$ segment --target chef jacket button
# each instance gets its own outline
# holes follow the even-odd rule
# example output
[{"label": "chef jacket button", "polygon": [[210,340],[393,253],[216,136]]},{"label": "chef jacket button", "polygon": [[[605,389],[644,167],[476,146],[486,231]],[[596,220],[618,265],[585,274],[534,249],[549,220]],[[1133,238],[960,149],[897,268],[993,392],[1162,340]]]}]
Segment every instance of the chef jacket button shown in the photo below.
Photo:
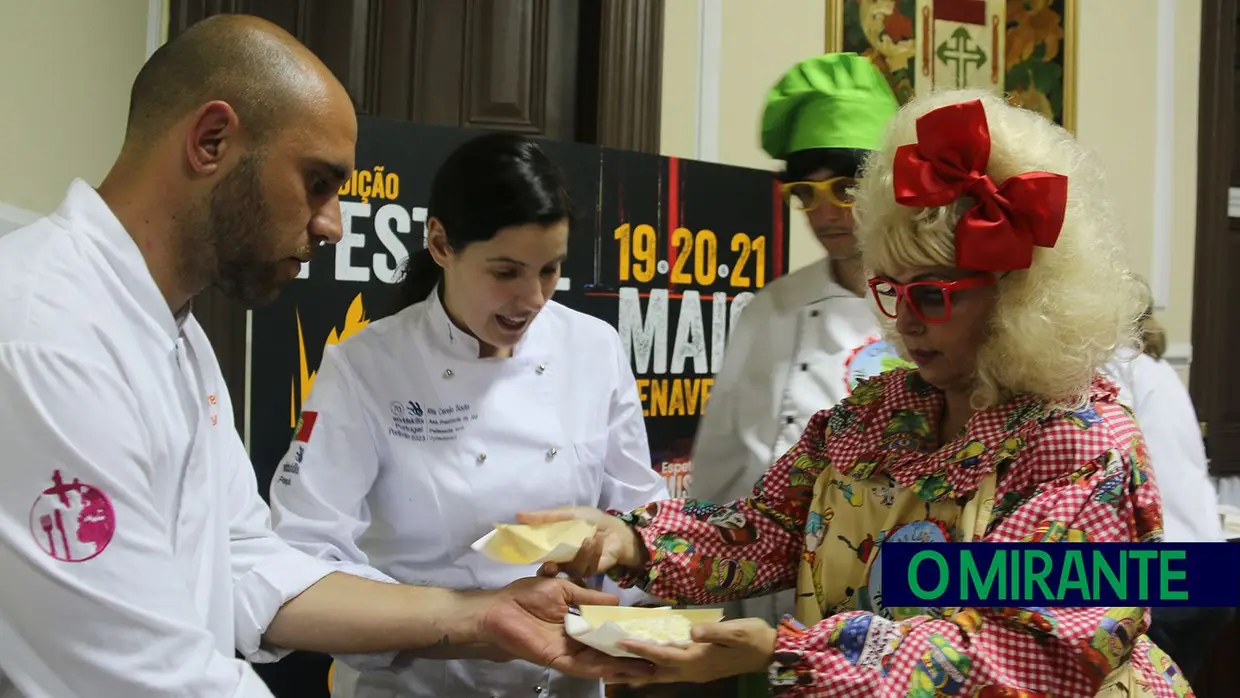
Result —
[{"label": "chef jacket button", "polygon": [[785,419],[786,424],[790,425],[794,423],[795,419],[793,416],[786,416]]},{"label": "chef jacket button", "polygon": [[808,369],[808,363],[801,363],[800,366],[800,370],[803,371],[807,371]]},{"label": "chef jacket button", "polygon": [[548,450],[547,455],[548,459],[553,458],[557,455],[558,452],[556,448],[553,447]]},{"label": "chef jacket button", "polygon": [[453,371],[450,369],[448,369],[444,371],[443,376],[445,379],[450,378],[453,376]]},{"label": "chef jacket button", "polygon": [[539,364],[535,371],[539,374],[540,374],[544,373],[546,369],[546,365],[544,364]]},{"label": "chef jacket button", "polygon": [[480,453],[477,457],[477,461],[479,464],[484,463],[487,457],[485,453]]},{"label": "chef jacket button", "polygon": [[810,311],[810,316],[813,317],[818,317],[820,313],[819,312],[819,311],[815,309]]}]

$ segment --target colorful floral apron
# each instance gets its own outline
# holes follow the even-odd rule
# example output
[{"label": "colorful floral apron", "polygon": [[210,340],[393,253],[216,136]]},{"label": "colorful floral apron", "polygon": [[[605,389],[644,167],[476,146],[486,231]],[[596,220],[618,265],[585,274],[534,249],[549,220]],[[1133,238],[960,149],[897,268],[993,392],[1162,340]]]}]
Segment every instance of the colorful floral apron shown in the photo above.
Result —
[{"label": "colorful floral apron", "polygon": [[[882,545],[886,542],[967,542],[981,540],[991,520],[997,476],[993,472],[982,480],[978,490],[963,504],[949,500],[928,503],[911,490],[899,487],[883,472],[862,481],[828,468],[816,482],[797,581],[797,620],[811,626],[836,613],[859,610],[872,612],[876,617],[861,617],[856,620],[870,626],[855,661],[857,665],[882,670],[907,631],[898,621],[921,615],[952,618],[957,622],[969,623],[970,612],[958,613],[953,609],[888,607],[882,603],[881,573]],[[1097,698],[1144,698],[1155,694],[1137,678],[1137,674],[1126,661],[1103,681]],[[847,632],[851,627],[844,623],[836,632]],[[935,687],[927,685],[928,695],[935,695]]]}]

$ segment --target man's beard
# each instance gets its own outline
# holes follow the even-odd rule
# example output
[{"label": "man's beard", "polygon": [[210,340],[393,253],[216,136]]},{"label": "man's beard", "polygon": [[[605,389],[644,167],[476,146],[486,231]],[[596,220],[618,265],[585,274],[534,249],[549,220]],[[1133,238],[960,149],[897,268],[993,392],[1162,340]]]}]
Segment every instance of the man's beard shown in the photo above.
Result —
[{"label": "man's beard", "polygon": [[278,277],[280,261],[272,259],[268,242],[274,231],[269,208],[262,194],[259,178],[259,162],[257,156],[248,155],[211,190],[204,221],[199,215],[192,232],[188,231],[185,263],[187,270],[195,269],[206,275],[208,282],[229,298],[251,308],[275,299],[282,283]]}]

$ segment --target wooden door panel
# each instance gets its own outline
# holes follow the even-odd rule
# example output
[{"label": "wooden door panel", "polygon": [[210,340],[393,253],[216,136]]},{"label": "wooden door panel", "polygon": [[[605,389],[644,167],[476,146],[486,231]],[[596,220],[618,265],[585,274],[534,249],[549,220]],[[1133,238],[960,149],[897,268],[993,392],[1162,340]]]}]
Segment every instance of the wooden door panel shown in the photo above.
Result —
[{"label": "wooden door panel", "polygon": [[[1224,314],[1224,318],[1216,317],[1204,341],[1212,345],[1208,364],[1195,364],[1189,376],[1198,375],[1201,383],[1207,384],[1210,396],[1207,400],[1206,410],[1198,409],[1208,426],[1206,435],[1212,473],[1217,474],[1240,474],[1240,395],[1237,390],[1240,383],[1229,348],[1240,345],[1240,276],[1220,269],[1215,272],[1215,282],[1208,292],[1213,298],[1214,312]],[[1240,219],[1227,218],[1221,226],[1221,233],[1210,243],[1209,254],[1232,264],[1240,263]],[[1231,185],[1240,186],[1240,182]]]},{"label": "wooden door panel", "polygon": [[[1229,175],[1228,181],[1232,187],[1238,186],[1240,182],[1240,139],[1232,138],[1231,147],[1224,151],[1230,155],[1227,159],[1229,165],[1228,169]],[[1230,82],[1230,99],[1228,103],[1230,114],[1240,114],[1240,69],[1234,68],[1230,71],[1232,75]],[[1215,142],[1215,147],[1223,145]]]},{"label": "wooden door panel", "polygon": [[169,7],[169,24],[168,37],[172,37],[204,18],[218,14],[237,13],[258,14],[249,8],[251,3],[247,0],[171,0]]},{"label": "wooden door panel", "polygon": [[423,21],[428,14],[421,11],[422,2],[382,2],[379,20],[375,29],[375,39],[376,47],[372,57],[375,62],[373,99],[367,106],[371,115],[395,120],[410,120],[416,79],[414,52],[422,42]]},{"label": "wooden door panel", "polygon": [[[304,0],[296,3],[300,8],[296,36],[327,65],[346,88],[353,100],[359,114],[373,114],[375,92],[373,83],[370,79],[374,66],[367,60],[373,47],[372,42],[376,40],[371,31],[371,26],[379,21],[383,3],[369,0]],[[288,0],[283,0],[278,4],[294,4]]]},{"label": "wooden door panel", "polygon": [[1236,115],[1240,113],[1240,74],[1237,70],[1237,0],[1205,0],[1203,4],[1200,91],[1197,223],[1193,304],[1193,335],[1194,359],[1190,375],[1190,391],[1203,427],[1212,475],[1240,474],[1240,372],[1235,371],[1231,351],[1240,341],[1240,277],[1233,272],[1240,264],[1240,221],[1228,216],[1229,188],[1240,186],[1240,140],[1233,137]]},{"label": "wooden door panel", "polygon": [[462,125],[484,129],[513,131],[568,140],[574,132],[575,75],[571,72],[576,46],[577,21],[576,3],[566,0],[468,0],[465,4],[465,38],[462,55],[462,87],[464,99]]},{"label": "wooden door panel", "polygon": [[539,132],[544,113],[546,86],[545,59],[547,12],[547,0],[470,0],[466,5],[466,33],[464,61],[465,124],[488,129],[500,125],[527,132]]},{"label": "wooden door panel", "polygon": [[451,126],[463,126],[461,94],[463,90],[466,3],[461,0],[423,0],[417,3],[419,10],[416,38],[417,52],[411,52],[407,59],[412,66],[413,81],[408,90],[408,112],[400,118],[418,123]]},{"label": "wooden door panel", "polygon": [[[599,109],[597,115],[597,142],[602,145],[658,153],[661,100],[662,53],[655,56],[652,47],[663,43],[663,2],[659,0],[603,0],[599,6],[598,39]],[[754,95],[754,105],[759,104],[762,95]]]},{"label": "wooden door panel", "polygon": [[286,29],[320,56],[351,93],[359,113],[420,123],[514,131],[563,140],[577,140],[645,152],[659,152],[663,0],[171,0],[169,32],[170,38],[199,20],[220,13],[247,13],[262,17]]}]

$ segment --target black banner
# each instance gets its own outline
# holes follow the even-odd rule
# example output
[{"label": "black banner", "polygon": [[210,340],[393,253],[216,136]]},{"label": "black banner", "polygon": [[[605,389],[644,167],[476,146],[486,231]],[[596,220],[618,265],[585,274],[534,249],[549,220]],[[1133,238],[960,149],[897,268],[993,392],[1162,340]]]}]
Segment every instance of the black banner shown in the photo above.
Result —
[{"label": "black banner", "polygon": [[[544,151],[567,175],[578,213],[555,301],[616,325],[631,358],[647,420],[654,467],[664,474],[674,497],[684,492],[691,467],[689,456],[694,432],[723,357],[727,334],[738,313],[755,292],[788,269],[787,209],[770,172],[545,140]],[[251,455],[264,496],[294,433],[302,398],[309,393],[325,345],[341,341],[395,310],[395,291],[405,257],[424,245],[427,197],[436,168],[458,145],[478,135],[478,131],[422,126],[360,117],[356,174],[340,191],[345,235],[340,245],[322,250],[274,303],[252,312],[250,394],[247,413]]]}]

